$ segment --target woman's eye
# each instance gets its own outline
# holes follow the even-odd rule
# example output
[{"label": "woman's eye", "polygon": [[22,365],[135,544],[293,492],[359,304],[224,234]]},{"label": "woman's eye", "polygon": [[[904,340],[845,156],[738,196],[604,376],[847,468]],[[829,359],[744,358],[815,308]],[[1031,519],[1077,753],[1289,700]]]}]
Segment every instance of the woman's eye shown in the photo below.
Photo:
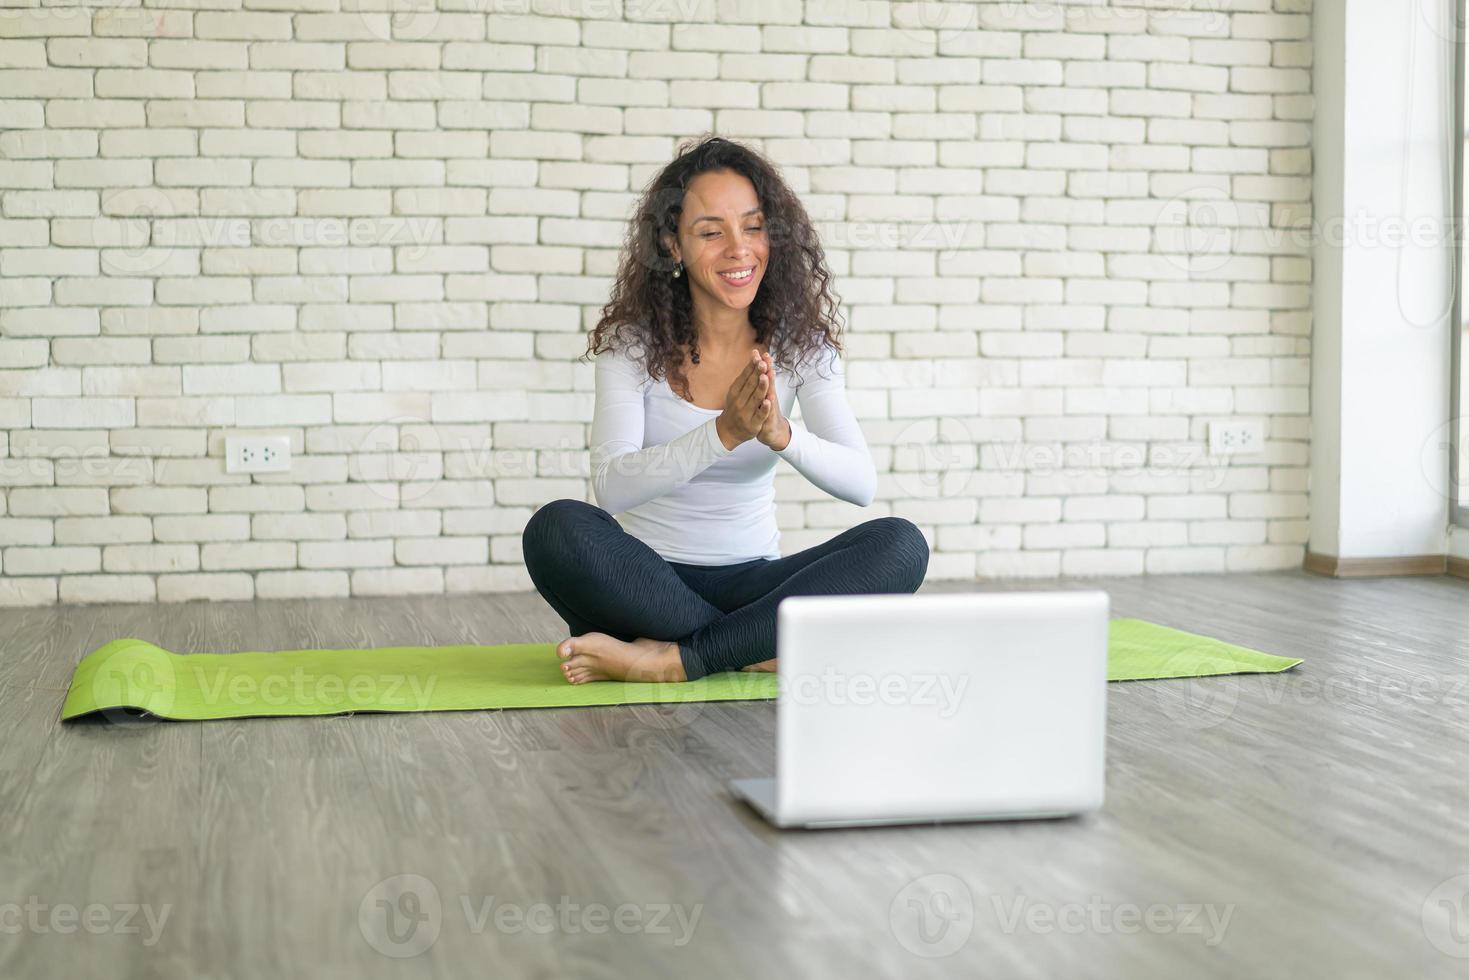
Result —
[{"label": "woman's eye", "polygon": [[[717,231],[710,231],[699,235],[700,238],[707,239],[718,236],[721,233]],[[747,228],[746,231],[757,232],[763,230],[763,226],[752,226],[754,227]]]}]

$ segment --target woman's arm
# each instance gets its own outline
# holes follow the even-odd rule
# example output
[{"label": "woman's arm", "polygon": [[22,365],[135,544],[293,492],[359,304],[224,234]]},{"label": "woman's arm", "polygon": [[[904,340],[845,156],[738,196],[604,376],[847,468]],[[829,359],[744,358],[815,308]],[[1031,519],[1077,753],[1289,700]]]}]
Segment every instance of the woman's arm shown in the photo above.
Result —
[{"label": "woman's arm", "polygon": [[591,435],[591,472],[594,493],[600,507],[615,515],[668,493],[733,451],[725,447],[716,428],[717,415],[681,436],[664,443],[644,448],[644,403],[641,382],[647,378],[644,367],[621,352],[609,350],[598,354],[595,363],[595,404]]},{"label": "woman's arm", "polygon": [[826,347],[820,370],[802,368],[802,382],[796,392],[805,425],[790,420],[791,438],[786,447],[777,451],[811,482],[835,497],[865,507],[871,503],[876,490],[876,471],[865,438],[846,397],[844,367],[835,349]]}]

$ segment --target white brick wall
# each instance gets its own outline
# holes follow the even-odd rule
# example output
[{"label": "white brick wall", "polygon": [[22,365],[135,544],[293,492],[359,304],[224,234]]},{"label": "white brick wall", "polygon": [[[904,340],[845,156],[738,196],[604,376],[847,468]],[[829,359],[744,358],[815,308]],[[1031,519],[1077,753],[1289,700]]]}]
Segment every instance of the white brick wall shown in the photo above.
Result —
[{"label": "white brick wall", "polygon": [[[625,217],[640,187],[686,137],[710,130],[751,142],[780,164],[820,227],[846,315],[851,395],[881,472],[877,501],[867,510],[831,500],[783,463],[776,482],[787,553],[876,515],[901,514],[925,530],[934,578],[1249,570],[1299,566],[1307,534],[1310,244],[1284,227],[1310,218],[1310,0],[995,0],[913,3],[872,0],[696,0],[586,4],[394,0],[369,13],[339,0],[161,0],[139,7],[20,1],[0,11],[0,605],[528,589],[518,535],[536,505],[562,495],[589,499],[586,439],[593,403],[592,366],[574,362],[607,292]],[[226,474],[224,436],[239,431],[287,434],[297,458],[290,474]],[[1267,448],[1255,457],[1208,458],[1206,423],[1236,416],[1264,422]]]}]

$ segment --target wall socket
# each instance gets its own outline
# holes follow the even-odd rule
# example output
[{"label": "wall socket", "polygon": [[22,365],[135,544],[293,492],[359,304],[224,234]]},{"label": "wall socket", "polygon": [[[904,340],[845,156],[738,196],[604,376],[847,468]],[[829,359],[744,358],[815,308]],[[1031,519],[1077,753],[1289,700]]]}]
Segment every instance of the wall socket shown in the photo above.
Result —
[{"label": "wall socket", "polygon": [[1260,453],[1264,448],[1263,424],[1259,421],[1213,421],[1208,424],[1209,455],[1214,456]]},{"label": "wall socket", "polygon": [[279,472],[289,470],[291,459],[290,440],[285,436],[238,436],[226,438],[226,472],[254,473],[261,472]]}]

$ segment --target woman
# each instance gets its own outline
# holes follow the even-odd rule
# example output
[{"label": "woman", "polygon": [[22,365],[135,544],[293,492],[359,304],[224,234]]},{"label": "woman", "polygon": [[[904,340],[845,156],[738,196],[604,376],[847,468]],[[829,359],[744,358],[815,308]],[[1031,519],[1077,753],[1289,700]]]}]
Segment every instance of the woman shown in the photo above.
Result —
[{"label": "woman", "polygon": [[[846,397],[824,255],[805,210],[771,164],[746,146],[718,137],[706,137],[681,152],[648,186],[631,225],[611,298],[591,336],[587,353],[596,355],[591,477],[598,506],[570,498],[551,501],[534,512],[523,532],[524,561],[537,590],[564,619],[572,635],[556,647],[565,678],[575,685],[600,680],[683,681],[722,671],[775,669],[776,607],[786,595],[914,593],[926,575],[927,542],[913,522],[897,517],[874,518],[803,551],[781,558],[774,500],[774,473],[778,456],[830,495],[865,507],[873,500],[875,466]],[[786,417],[799,399],[804,426]]]}]

